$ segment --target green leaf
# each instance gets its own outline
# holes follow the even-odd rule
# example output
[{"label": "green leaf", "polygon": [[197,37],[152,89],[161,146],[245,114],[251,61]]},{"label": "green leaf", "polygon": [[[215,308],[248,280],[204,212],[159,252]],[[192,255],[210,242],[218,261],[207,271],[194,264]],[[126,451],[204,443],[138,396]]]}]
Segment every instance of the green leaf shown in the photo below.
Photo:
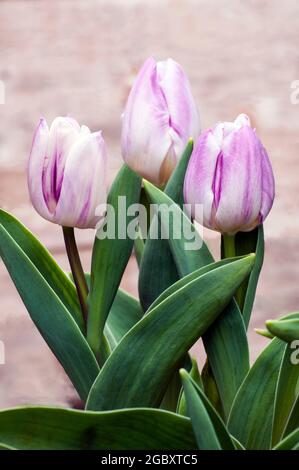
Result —
[{"label": "green leaf", "polygon": [[116,344],[120,341],[125,334],[142,318],[143,313],[140,305],[138,300],[123,290],[122,289],[118,289],[117,293],[108,316],[108,318],[105,326],[105,330],[109,329],[115,340]]},{"label": "green leaf", "polygon": [[181,371],[181,375],[187,406],[188,413],[191,418],[191,421],[199,450],[221,450],[221,446],[211,420],[209,415],[199,394],[191,381],[187,372],[183,368]]},{"label": "green leaf", "polygon": [[193,427],[200,450],[202,448],[199,441],[206,438],[206,426],[202,420],[202,423],[200,417],[203,413],[203,420],[208,416],[207,428],[211,430],[211,425],[213,430],[212,436],[216,435],[218,443],[223,450],[235,450],[235,446],[223,421],[200,387],[186,371],[181,371],[181,373],[184,389],[186,396],[187,406]]},{"label": "green leaf", "polygon": [[271,445],[271,436],[274,411],[274,405],[277,381],[283,355],[286,347],[286,344],[275,338],[263,351],[255,362],[241,386],[237,394],[233,404],[228,423],[229,431],[248,449],[270,449]]},{"label": "green leaf", "polygon": [[232,441],[235,447],[235,450],[246,450],[245,448],[234,436],[230,435]]},{"label": "green leaf", "polygon": [[255,230],[248,232],[238,232],[235,237],[235,242],[236,256],[245,255],[251,253],[256,253],[256,259],[254,267],[248,279],[244,281],[243,285],[239,289],[240,296],[238,296],[238,302],[242,312],[245,325],[247,330],[248,327],[254,302],[257,285],[264,258],[264,236],[263,225],[261,224]]},{"label": "green leaf", "polygon": [[[178,273],[166,239],[153,239],[148,238],[145,244],[140,268],[139,281],[139,295],[142,306],[145,312],[156,298],[166,289],[179,279]],[[183,186],[186,169],[193,149],[193,141],[190,140],[176,168],[166,186],[165,193],[177,203],[183,205]],[[160,226],[156,218],[152,222],[152,230]]]},{"label": "green leaf", "polygon": [[[89,305],[88,328],[87,334],[88,342],[97,356],[99,350],[104,326],[116,294],[126,266],[131,255],[134,241],[128,236],[127,231],[128,224],[133,222],[136,218],[138,213],[132,216],[127,214],[127,208],[133,204],[138,204],[140,195],[141,183],[141,179],[128,167],[124,165],[119,172],[113,184],[108,197],[108,203],[114,210],[114,214],[108,211],[107,222],[103,228],[104,232],[115,225],[115,239],[111,239],[107,237],[100,239],[96,236],[93,249],[91,274],[90,293],[88,301]],[[124,202],[125,208],[119,207],[120,200]]]},{"label": "green leaf", "polygon": [[17,450],[13,448],[13,447],[5,445],[2,443],[0,443],[0,450]]},{"label": "green leaf", "polygon": [[[143,314],[139,301],[133,296],[128,293],[123,289],[119,288],[115,297],[106,322],[104,331],[110,346],[111,350],[113,350],[124,335],[142,318]],[[90,286],[90,274],[85,272],[85,277],[89,288]],[[71,280],[72,278],[72,274],[70,274]]]},{"label": "green leaf", "polygon": [[62,270],[48,251],[34,236],[29,230],[10,214],[0,208],[0,223],[9,235],[13,238],[15,242],[28,258],[60,299],[74,319],[82,331],[84,330],[84,323],[80,306],[75,287],[66,273]]},{"label": "green leaf", "polygon": [[[284,433],[283,437],[287,436],[289,434],[299,427],[299,396],[297,396],[296,402],[295,402],[292,410],[289,416],[287,424]],[[298,391],[299,385],[297,382],[297,393]]]},{"label": "green leaf", "polygon": [[224,416],[227,420],[229,415],[233,401],[240,386],[247,374],[250,368],[248,343],[243,319],[235,300],[233,300],[203,335],[203,342],[216,383],[221,400]]},{"label": "green leaf", "polygon": [[298,450],[299,448],[299,428],[295,430],[281,441],[281,442],[274,447],[273,450]]},{"label": "green leaf", "polygon": [[278,337],[284,341],[290,343],[293,341],[299,340],[299,322],[298,313],[297,318],[289,319],[270,320],[266,321],[266,325],[271,334]]},{"label": "green leaf", "polygon": [[284,358],[283,358],[279,374],[275,399],[275,407],[272,436],[272,446],[278,443],[284,433],[284,430],[288,422],[289,417],[296,402],[299,396],[299,364],[292,364],[291,357],[293,350],[289,345],[285,351]]},{"label": "green leaf", "polygon": [[[204,345],[207,352],[212,373],[211,382],[216,381],[217,387],[221,400],[224,413],[227,419],[234,398],[249,369],[249,352],[246,332],[241,314],[237,304],[234,299],[222,314],[203,336]],[[200,249],[189,250],[185,248],[190,245],[190,241],[186,240],[182,226],[189,227],[189,232],[194,231],[191,222],[178,206],[165,194],[149,183],[144,182],[145,190],[153,203],[165,205],[172,208],[174,215],[170,231],[169,244],[176,263],[177,269],[181,276],[189,275],[192,280],[192,272],[203,266],[212,266],[213,257],[204,242]],[[176,289],[169,289],[156,300],[160,301]],[[161,218],[161,224],[166,223],[165,219]],[[198,234],[197,241],[202,242]],[[231,258],[225,260],[230,263]],[[155,305],[157,301],[152,304],[151,308]]]},{"label": "green leaf", "polygon": [[33,321],[72,381],[82,400],[86,399],[89,390],[99,372],[99,368],[95,358],[83,335],[75,321],[60,299],[23,250],[14,240],[0,222],[0,254],[17,289]]},{"label": "green leaf", "polygon": [[136,409],[99,413],[58,408],[36,407],[26,407],[0,411],[0,439],[3,444],[23,450],[139,450],[192,450],[196,448],[196,444],[193,433],[190,420],[184,417],[160,410],[148,409]]},{"label": "green leaf", "polygon": [[[172,209],[173,217],[164,217],[159,213],[159,220],[165,230],[169,232],[169,237],[168,242],[175,261],[178,273],[182,277],[201,267],[213,262],[213,258],[207,246],[200,237],[194,226],[186,215],[173,199],[150,183],[144,180],[144,188],[152,203],[160,206],[164,206]],[[190,233],[194,235],[194,239],[188,240],[184,232],[184,227],[188,228]]]},{"label": "green leaf", "polygon": [[[189,374],[191,378],[202,390],[203,388],[203,384],[201,376],[199,371],[198,368],[197,362],[195,358],[191,358],[191,368],[189,372]],[[185,395],[183,389],[182,389],[180,394],[178,403],[177,408],[177,413],[186,416],[187,414],[186,402]]]},{"label": "green leaf", "polygon": [[177,291],[167,298],[151,311],[126,334],[111,355],[99,375],[92,388],[88,400],[87,409],[100,410],[139,406],[158,406],[164,394],[177,365],[192,345],[206,330],[229,301],[236,289],[250,271],[254,261],[253,255],[217,268],[186,284],[184,278],[176,283]]}]

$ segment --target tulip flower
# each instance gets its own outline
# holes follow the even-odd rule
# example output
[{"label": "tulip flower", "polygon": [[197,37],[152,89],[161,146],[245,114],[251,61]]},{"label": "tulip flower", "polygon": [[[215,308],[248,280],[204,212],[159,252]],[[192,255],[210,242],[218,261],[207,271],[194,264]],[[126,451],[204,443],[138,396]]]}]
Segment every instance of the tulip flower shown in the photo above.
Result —
[{"label": "tulip flower", "polygon": [[206,227],[228,235],[232,235],[240,231],[250,231],[263,222],[268,214],[273,204],[275,188],[272,168],[266,151],[251,125],[248,116],[241,113],[234,122],[226,122],[217,124],[214,128],[208,130],[201,135],[190,159],[185,178],[184,187],[184,198],[186,203],[191,205],[191,216],[196,219],[196,204],[201,204],[203,208],[203,221],[197,220]]},{"label": "tulip flower", "polygon": [[171,59],[160,62],[156,62],[153,58],[149,58],[144,64],[139,73],[133,86],[128,99],[123,117],[122,134],[122,154],[125,162],[136,172],[153,183],[160,186],[166,183],[182,154],[190,137],[196,139],[200,132],[200,124],[199,117],[188,79],[181,66]]},{"label": "tulip flower", "polygon": [[79,125],[74,119],[57,117],[49,128],[45,120],[41,119],[35,134],[30,155],[28,169],[28,184],[31,201],[37,212],[46,219],[62,226],[67,254],[77,291],[83,317],[86,325],[88,310],[87,303],[88,289],[74,235],[74,227],[83,228],[94,228],[101,216],[96,216],[96,208],[106,203],[106,148],[105,143],[100,132],[91,133],[88,127]]},{"label": "tulip flower", "polygon": [[67,117],[56,117],[49,129],[46,121],[42,118],[35,134],[30,155],[28,169],[28,184],[31,201],[37,212],[47,220],[66,227],[91,228],[95,227],[99,217],[95,216],[96,207],[100,204],[106,204],[106,148],[105,143],[100,132],[91,133],[88,127],[79,125],[74,119]]}]

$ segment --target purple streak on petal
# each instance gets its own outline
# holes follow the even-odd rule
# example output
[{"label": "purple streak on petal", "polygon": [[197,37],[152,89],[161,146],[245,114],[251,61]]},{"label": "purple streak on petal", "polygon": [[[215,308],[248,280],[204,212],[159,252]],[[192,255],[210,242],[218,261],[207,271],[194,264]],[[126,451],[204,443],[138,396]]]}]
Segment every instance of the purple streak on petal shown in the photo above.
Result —
[{"label": "purple streak on petal", "polygon": [[214,200],[213,202],[215,210],[217,211],[217,210],[221,196],[222,186],[222,177],[223,159],[223,155],[222,150],[218,155],[217,159],[214,176],[212,184],[212,189],[214,196]]},{"label": "purple streak on petal", "polygon": [[160,87],[164,95],[169,117],[169,126],[172,130],[174,135],[173,138],[178,159],[181,155],[182,151],[190,137],[196,140],[200,132],[200,123],[197,108],[191,91],[191,87],[188,78],[180,64],[171,59],[157,63],[157,79]]},{"label": "purple streak on petal", "polygon": [[224,140],[222,147],[223,156],[222,185],[222,191],[216,215],[216,222],[218,227],[222,232],[233,233],[237,231],[246,229],[257,223],[260,207],[262,194],[261,193],[261,157],[259,149],[258,140],[254,132],[248,125],[245,125],[230,133]]},{"label": "purple streak on petal", "polygon": [[55,221],[61,225],[82,228],[90,228],[94,227],[98,219],[95,215],[97,205],[106,203],[106,164],[107,156],[105,143],[100,132],[80,136],[71,148],[65,167],[65,172],[59,200],[55,212]]},{"label": "purple streak on petal", "polygon": [[[210,228],[215,228],[213,225],[213,204],[214,200],[213,185],[215,169],[220,151],[219,145],[213,134],[213,131],[210,129],[201,134],[191,156],[186,173],[184,184],[184,199],[186,204],[191,204],[191,209],[192,217],[196,217],[195,204],[203,204],[203,218],[204,225]],[[202,223],[202,221],[198,219],[198,223]]]},{"label": "purple streak on petal", "polygon": [[260,142],[261,149],[262,161],[262,202],[259,216],[260,218],[260,223],[263,223],[265,219],[270,211],[272,207],[275,196],[275,182],[273,172],[269,158],[265,148],[264,148]]},{"label": "purple streak on petal", "polygon": [[27,174],[28,187],[31,201],[37,212],[44,218],[51,220],[51,214],[49,213],[47,205],[43,195],[42,182],[43,167],[45,158],[49,133],[49,129],[46,120],[42,118],[40,121],[33,138],[32,146],[28,163]]}]

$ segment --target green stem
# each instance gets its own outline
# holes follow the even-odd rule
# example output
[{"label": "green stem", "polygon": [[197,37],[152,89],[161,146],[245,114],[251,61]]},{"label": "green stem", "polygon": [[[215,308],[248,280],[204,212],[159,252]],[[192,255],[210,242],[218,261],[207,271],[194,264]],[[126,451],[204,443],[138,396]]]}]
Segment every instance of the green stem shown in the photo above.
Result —
[{"label": "green stem", "polygon": [[86,326],[87,320],[88,311],[87,302],[88,292],[88,288],[86,280],[79,255],[74,233],[74,229],[71,227],[62,227],[63,231],[64,239],[69,262],[77,292],[81,308],[84,321]]},{"label": "green stem", "polygon": [[235,235],[228,235],[224,234],[223,237],[224,254],[224,258],[228,258],[235,257]]},{"label": "green stem", "polygon": [[[224,233],[223,238],[223,242],[224,258],[229,258],[234,257],[236,256],[235,243],[235,235],[225,235]],[[243,305],[244,287],[244,283],[240,286],[235,293],[235,299],[239,306],[242,312]]]}]

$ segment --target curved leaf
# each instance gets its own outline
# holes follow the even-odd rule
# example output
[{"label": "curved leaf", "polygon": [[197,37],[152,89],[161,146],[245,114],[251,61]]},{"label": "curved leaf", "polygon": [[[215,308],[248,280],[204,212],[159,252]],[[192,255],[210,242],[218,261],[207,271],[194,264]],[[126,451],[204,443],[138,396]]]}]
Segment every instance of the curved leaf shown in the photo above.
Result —
[{"label": "curved leaf", "polygon": [[116,344],[120,341],[125,334],[142,318],[143,313],[140,305],[138,300],[123,290],[119,288],[109,313],[105,327],[105,330],[109,329],[115,340]]},{"label": "curved leaf", "polygon": [[[139,282],[139,295],[142,306],[145,312],[156,298],[167,288],[179,279],[179,276],[171,253],[169,248],[168,241],[164,239],[153,239],[148,238],[144,247],[142,259],[140,267]],[[193,149],[193,142],[191,139],[186,148],[182,157],[167,184],[164,192],[169,195],[177,204],[183,205],[183,186],[186,169]],[[152,222],[155,226],[160,225],[156,218]]]},{"label": "curved leaf", "polygon": [[[128,167],[124,165],[119,172],[113,184],[108,197],[108,204],[114,209],[114,213],[108,211],[106,223],[103,228],[104,233],[111,222],[115,232],[115,240],[108,237],[101,239],[96,236],[93,249],[92,258],[90,293],[88,302],[89,306],[88,325],[87,335],[88,341],[95,354],[98,354],[104,326],[124,272],[126,266],[131,255],[134,241],[128,236],[127,231],[128,224],[136,219],[137,215],[128,215],[127,210],[131,205],[139,203],[140,192],[141,188],[141,179]],[[126,207],[120,206],[122,200]]]},{"label": "curved leaf", "polygon": [[[286,426],[283,437],[284,437],[293,432],[295,429],[299,428],[299,397],[298,395],[295,403],[288,419],[287,425]],[[299,384],[297,384],[298,386],[299,388]]]},{"label": "curved leaf", "polygon": [[224,415],[227,420],[235,397],[235,396],[248,372],[250,367],[249,358],[249,350],[245,327],[242,316],[234,299],[207,330],[203,336],[203,342],[215,380],[220,397]]},{"label": "curved leaf", "polygon": [[256,260],[252,271],[248,279],[244,281],[243,285],[240,288],[238,294],[238,300],[242,313],[246,329],[248,328],[256,292],[258,281],[264,258],[264,236],[263,225],[261,224],[255,230],[248,232],[238,232],[235,237],[235,242],[236,256],[245,255],[251,253],[256,253]]},{"label": "curved leaf", "polygon": [[[213,262],[213,258],[207,246],[200,237],[194,226],[187,216],[171,197],[147,181],[144,181],[144,188],[148,196],[153,204],[164,205],[171,209],[174,219],[161,217],[161,212],[158,216],[161,223],[165,230],[169,231],[169,237],[168,242],[180,277],[183,277],[197,269]],[[185,237],[184,226],[188,232],[193,234],[194,238],[191,242]]]},{"label": "curved leaf", "polygon": [[279,374],[275,399],[275,407],[272,436],[272,446],[278,443],[282,436],[295,403],[299,396],[299,364],[292,364],[291,357],[293,350],[289,345],[285,351]]},{"label": "curved leaf", "polygon": [[[233,300],[221,315],[217,319],[203,336],[203,340],[213,377],[211,381],[215,381],[222,404],[223,411],[226,418],[228,417],[232,403],[237,392],[249,369],[249,353],[247,337],[242,316],[236,302]],[[191,250],[185,249],[190,242],[185,237],[183,226],[189,226],[189,233],[194,232],[192,225],[188,218],[182,211],[179,206],[174,204],[172,200],[157,188],[145,181],[145,189],[152,202],[156,204],[164,204],[171,208],[175,216],[170,232],[171,236],[168,241],[179,272],[181,276],[189,275],[192,280],[192,272],[201,267],[207,266],[208,271],[213,260],[212,256],[204,242],[200,249]],[[176,289],[170,287],[151,305],[150,309]],[[199,234],[196,241],[201,242]],[[225,262],[229,262],[233,259],[229,258]],[[161,223],[165,222],[162,217]]]},{"label": "curved leaf", "polygon": [[273,335],[278,337],[284,341],[289,343],[293,341],[299,340],[299,321],[298,314],[293,318],[289,319],[289,315],[287,319],[270,320],[266,321],[266,325],[268,329]]},{"label": "curved leaf", "polygon": [[14,241],[29,259],[42,276],[57,295],[70,313],[82,331],[84,331],[84,323],[82,314],[75,287],[66,273],[62,270],[48,251],[34,236],[29,230],[10,214],[0,208],[0,222],[8,234],[12,237]]},{"label": "curved leaf", "polygon": [[135,409],[98,413],[58,408],[36,407],[27,407],[0,411],[0,439],[3,444],[23,450],[147,450],[162,450],[195,449],[196,445],[190,420],[184,417],[160,410],[148,409]]},{"label": "curved leaf", "polygon": [[86,399],[89,390],[99,372],[99,368],[94,356],[77,324],[57,295],[26,254],[0,223],[0,254],[17,289],[32,319],[47,343],[61,364],[72,381],[82,400]]},{"label": "curved leaf", "polygon": [[180,371],[186,400],[188,413],[191,418],[191,421],[199,450],[221,450],[221,446],[209,415],[201,399],[201,396],[197,392],[186,371],[183,369]]},{"label": "curved leaf", "polygon": [[281,441],[281,442],[274,447],[273,450],[298,450],[299,448],[299,428],[295,430]]},{"label": "curved leaf", "polygon": [[235,446],[231,437],[224,423],[221,418],[204,393],[198,385],[186,371],[181,371],[182,381],[183,381],[184,391],[189,390],[189,397],[187,392],[186,395],[187,406],[195,434],[197,437],[197,441],[200,449],[203,448],[199,442],[203,439],[206,439],[206,427],[204,422],[200,423],[200,415],[198,420],[197,417],[197,410],[201,415],[202,411],[203,406],[206,412],[207,413],[203,413],[203,418],[208,416],[210,420],[206,423],[211,432],[211,425],[213,428],[212,437],[216,435],[218,443],[223,450],[235,450]]},{"label": "curved leaf", "polygon": [[241,386],[233,403],[228,423],[228,427],[232,435],[236,437],[247,449],[269,449],[271,445],[271,436],[274,411],[274,405],[277,382],[281,362],[286,346],[283,342],[275,338],[263,351],[255,362]]},{"label": "curved leaf", "polygon": [[177,291],[152,310],[127,333],[115,349],[105,364],[90,392],[86,409],[101,410],[139,406],[158,406],[177,365],[192,345],[205,331],[229,301],[236,289],[250,271],[254,261],[254,256],[249,256],[213,270],[184,285],[184,279],[177,282]]},{"label": "curved leaf", "polygon": [[16,449],[10,446],[8,446],[2,443],[0,443],[0,450],[16,450]]}]

